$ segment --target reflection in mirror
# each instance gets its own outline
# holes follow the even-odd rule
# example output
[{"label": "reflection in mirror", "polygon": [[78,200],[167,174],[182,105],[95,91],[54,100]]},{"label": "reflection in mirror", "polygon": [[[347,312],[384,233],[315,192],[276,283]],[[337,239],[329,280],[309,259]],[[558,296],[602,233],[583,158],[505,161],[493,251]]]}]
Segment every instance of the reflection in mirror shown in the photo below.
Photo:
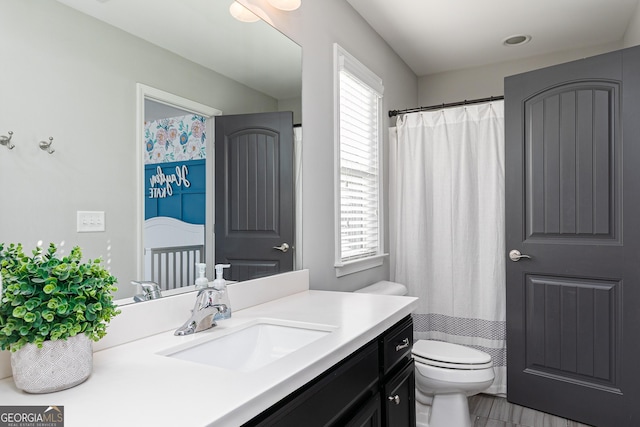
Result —
[{"label": "reflection in mirror", "polygon": [[[9,61],[0,84],[3,101],[0,108],[0,135],[13,130],[13,150],[5,150],[0,157],[0,181],[12,184],[3,188],[3,210],[0,233],[4,242],[22,242],[30,248],[38,241],[81,245],[85,257],[102,257],[110,270],[119,280],[117,298],[130,299],[136,292],[130,280],[144,280],[143,245],[142,149],[135,139],[142,134],[144,119],[136,115],[137,96],[136,85],[140,83],[222,111],[226,115],[278,111],[294,111],[294,123],[301,123],[301,48],[264,22],[241,23],[230,18],[228,0],[130,0],[126,1],[46,0],[22,0],[6,3],[0,16],[0,51]],[[76,229],[76,211],[105,212],[106,228],[104,232],[78,233]],[[213,225],[205,223],[205,255],[209,269],[213,261]],[[38,148],[37,141],[55,136],[56,154],[49,157]],[[207,196],[207,207],[214,202],[212,194]],[[207,218],[213,218],[213,212],[206,212]],[[301,254],[296,250],[298,266]],[[299,185],[299,169],[295,179]]]},{"label": "reflection in mirror", "polygon": [[162,290],[175,289],[195,282],[193,265],[205,262],[206,174],[205,168],[207,139],[206,124],[208,118],[156,102],[145,98],[144,137],[145,141],[144,164],[144,224],[143,229],[144,279],[160,284]]},{"label": "reflection in mirror", "polygon": [[293,116],[291,112],[270,112],[216,117],[215,148],[215,263],[231,264],[228,278],[235,280],[248,280],[293,270],[295,249],[294,244],[295,229],[294,182],[295,176],[294,159]]},{"label": "reflection in mirror", "polygon": [[142,135],[138,135],[138,144],[142,149],[143,178],[144,218],[142,230],[142,248],[144,268],[143,280],[158,283],[163,293],[193,285],[196,277],[196,263],[205,263],[206,224],[212,210],[207,202],[207,188],[210,192],[212,185],[206,185],[211,178],[211,152],[214,116],[220,115],[221,111],[145,85],[138,85],[138,115],[143,118],[144,127]]}]

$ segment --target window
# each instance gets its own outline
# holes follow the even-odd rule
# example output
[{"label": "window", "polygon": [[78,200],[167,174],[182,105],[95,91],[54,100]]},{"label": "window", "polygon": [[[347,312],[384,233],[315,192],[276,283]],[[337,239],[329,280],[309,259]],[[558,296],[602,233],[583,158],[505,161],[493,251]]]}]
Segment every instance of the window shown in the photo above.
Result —
[{"label": "window", "polygon": [[381,117],[383,86],[381,79],[374,74],[335,43],[334,48],[335,80],[335,101],[336,119],[335,123],[336,143],[335,151],[336,235],[336,274],[340,276],[381,265],[383,254],[381,194]]}]

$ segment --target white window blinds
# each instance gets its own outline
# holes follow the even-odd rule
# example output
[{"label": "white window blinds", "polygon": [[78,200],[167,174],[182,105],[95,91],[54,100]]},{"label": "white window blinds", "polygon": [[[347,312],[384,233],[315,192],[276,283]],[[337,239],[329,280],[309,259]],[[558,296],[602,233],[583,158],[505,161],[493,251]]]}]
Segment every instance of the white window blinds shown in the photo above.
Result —
[{"label": "white window blinds", "polygon": [[336,264],[341,265],[354,261],[378,256],[382,253],[380,194],[381,179],[380,160],[381,110],[382,86],[380,79],[338,47],[337,51],[338,109],[338,132],[339,168],[339,218],[335,218],[339,225]]}]

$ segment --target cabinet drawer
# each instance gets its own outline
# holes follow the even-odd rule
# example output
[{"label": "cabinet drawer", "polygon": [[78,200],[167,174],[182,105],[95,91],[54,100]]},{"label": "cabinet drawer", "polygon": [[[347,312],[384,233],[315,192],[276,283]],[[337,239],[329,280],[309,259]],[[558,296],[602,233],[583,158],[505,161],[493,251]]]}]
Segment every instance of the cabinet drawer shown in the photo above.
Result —
[{"label": "cabinet drawer", "polygon": [[411,350],[413,343],[413,324],[411,316],[408,316],[386,332],[382,337],[381,348],[381,363],[383,375],[387,375],[396,365],[403,361],[406,363],[411,357]]}]

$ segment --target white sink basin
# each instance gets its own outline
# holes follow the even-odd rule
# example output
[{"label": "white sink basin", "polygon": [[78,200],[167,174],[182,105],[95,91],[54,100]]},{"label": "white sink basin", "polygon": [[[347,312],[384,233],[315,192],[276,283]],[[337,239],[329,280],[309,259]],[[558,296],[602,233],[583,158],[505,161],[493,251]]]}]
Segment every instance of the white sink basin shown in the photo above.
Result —
[{"label": "white sink basin", "polygon": [[327,335],[335,328],[327,325],[280,323],[262,321],[232,332],[220,337],[196,344],[187,348],[173,349],[162,354],[166,356],[240,372],[251,372],[285,356]]}]

